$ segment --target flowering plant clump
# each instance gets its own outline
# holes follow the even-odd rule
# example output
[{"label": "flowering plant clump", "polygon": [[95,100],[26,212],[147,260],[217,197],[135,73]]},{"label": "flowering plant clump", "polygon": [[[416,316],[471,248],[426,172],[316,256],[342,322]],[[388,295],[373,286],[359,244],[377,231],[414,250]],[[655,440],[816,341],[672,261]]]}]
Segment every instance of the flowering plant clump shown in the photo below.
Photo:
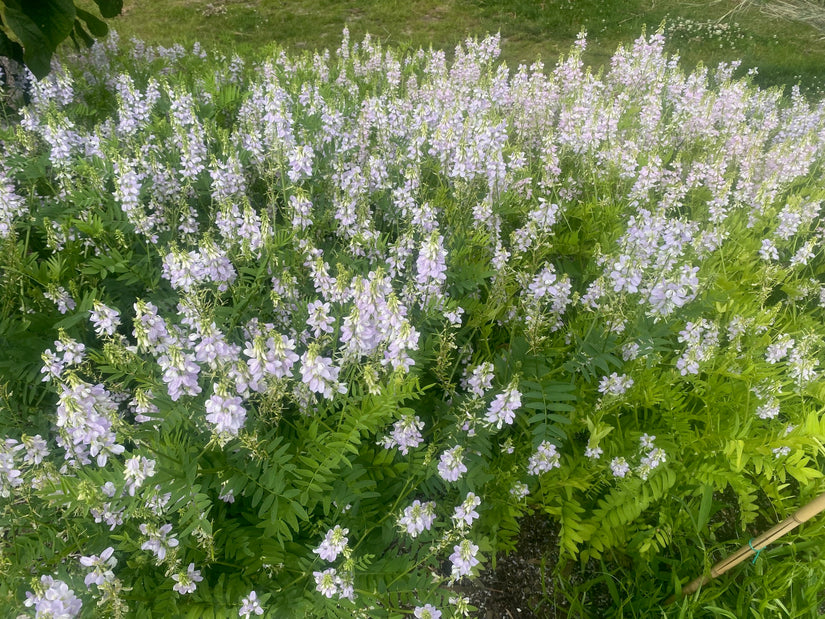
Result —
[{"label": "flowering plant clump", "polygon": [[[715,532],[723,523],[748,536],[760,518],[788,512],[816,490],[822,475],[822,334],[825,283],[822,164],[825,160],[825,108],[734,80],[735,64],[683,73],[657,33],[618,50],[606,72],[595,75],[583,67],[584,36],[555,69],[498,65],[498,37],[467,41],[450,61],[438,50],[400,56],[369,39],[353,44],[346,34],[337,52],[295,57],[282,53],[254,65],[193,49],[134,46],[123,52],[114,37],[31,83],[30,103],[0,126],[0,343],[4,351],[0,369],[0,606],[5,616],[461,617],[473,610],[457,590],[516,543],[521,515],[536,509],[556,522],[559,560],[603,561],[645,614],[674,589],[673,564],[702,570],[716,555]],[[811,580],[821,571],[821,559],[794,563]]]}]

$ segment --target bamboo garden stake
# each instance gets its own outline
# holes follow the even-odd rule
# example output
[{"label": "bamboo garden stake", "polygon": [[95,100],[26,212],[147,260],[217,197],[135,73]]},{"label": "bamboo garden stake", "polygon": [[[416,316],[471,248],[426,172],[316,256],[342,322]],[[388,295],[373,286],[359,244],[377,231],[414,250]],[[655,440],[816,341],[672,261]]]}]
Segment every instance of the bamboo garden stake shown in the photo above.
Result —
[{"label": "bamboo garden stake", "polygon": [[[758,537],[749,541],[748,543],[726,558],[713,566],[709,575],[700,576],[692,581],[682,589],[681,596],[689,595],[706,583],[724,573],[754,554],[758,555],[763,549],[799,525],[825,510],[825,492],[807,504],[799,509],[793,514]],[[674,595],[667,599],[666,604],[672,603],[678,597]]]}]

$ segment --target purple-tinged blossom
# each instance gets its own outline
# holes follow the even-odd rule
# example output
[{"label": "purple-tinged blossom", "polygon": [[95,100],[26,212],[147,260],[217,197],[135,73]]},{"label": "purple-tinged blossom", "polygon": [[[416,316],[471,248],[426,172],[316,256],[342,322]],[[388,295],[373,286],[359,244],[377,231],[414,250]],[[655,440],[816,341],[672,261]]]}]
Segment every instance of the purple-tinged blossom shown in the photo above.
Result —
[{"label": "purple-tinged blossom", "polygon": [[382,444],[385,449],[391,449],[398,446],[402,455],[408,455],[409,449],[418,447],[423,441],[421,431],[425,425],[418,416],[410,413],[405,413],[401,418],[393,424],[391,432],[384,439]]},{"label": "purple-tinged blossom", "polygon": [[24,214],[27,209],[26,203],[23,198],[16,194],[14,185],[8,175],[4,168],[0,165],[0,240],[4,240],[10,236],[12,231],[15,220]]},{"label": "purple-tinged blossom", "polygon": [[414,617],[417,619],[441,619],[442,612],[430,604],[426,604],[423,606],[418,606],[414,608]]},{"label": "purple-tinged blossom", "polygon": [[48,290],[44,292],[44,296],[56,304],[59,312],[64,314],[75,309],[76,303],[71,297],[64,287],[50,285]]},{"label": "purple-tinged blossom", "polygon": [[556,468],[560,468],[560,458],[555,445],[547,441],[542,441],[533,455],[529,458],[527,470],[530,475],[538,475]]},{"label": "purple-tinged blossom", "polygon": [[338,576],[335,568],[329,568],[325,570],[312,572],[316,583],[316,590],[326,597],[331,599],[338,591],[338,581],[340,580]]},{"label": "purple-tinged blossom", "polygon": [[151,551],[156,557],[159,562],[164,561],[168,551],[178,546],[179,542],[175,536],[170,536],[172,529],[172,524],[165,524],[158,528],[153,525],[144,523],[139,526],[140,533],[148,538],[141,544],[141,549]]},{"label": "purple-tinged blossom", "polygon": [[251,615],[254,614],[259,616],[264,614],[264,610],[257,598],[257,594],[253,589],[248,596],[242,599],[242,604],[238,614],[244,619],[250,619]]},{"label": "purple-tinged blossom", "polygon": [[626,391],[632,387],[634,383],[633,379],[625,375],[619,375],[615,372],[608,376],[602,377],[598,390],[601,393],[606,395],[619,396],[623,395]]},{"label": "purple-tinged blossom", "polygon": [[49,455],[48,443],[38,434],[33,436],[29,436],[24,434],[21,439],[25,452],[23,461],[27,466],[38,465]]},{"label": "purple-tinged blossom", "polygon": [[126,460],[124,468],[125,489],[130,496],[134,496],[136,489],[140,487],[147,478],[154,476],[156,462],[141,456],[134,456]]},{"label": "purple-tinged blossom", "polygon": [[455,508],[452,518],[458,527],[463,529],[466,526],[470,526],[479,516],[475,509],[481,504],[481,499],[470,491],[462,503]]},{"label": "purple-tinged blossom", "polygon": [[348,539],[346,536],[350,530],[337,525],[326,533],[325,537],[319,546],[312,551],[317,554],[324,560],[331,562],[335,561],[339,554],[346,550]]},{"label": "purple-tinged blossom", "polygon": [[12,439],[7,439],[2,443],[0,443],[0,497],[9,498],[11,495],[11,490],[23,484],[22,473],[18,468],[14,460],[16,452],[20,451],[24,447]]},{"label": "purple-tinged blossom", "polygon": [[630,471],[630,467],[625,458],[621,457],[617,457],[611,461],[610,466],[612,473],[615,477],[624,478]]},{"label": "purple-tinged blossom", "polygon": [[110,336],[114,335],[117,328],[120,324],[120,314],[117,309],[111,308],[96,300],[93,308],[90,312],[90,317],[96,334],[99,337],[106,335]]},{"label": "purple-tinged blossom", "polygon": [[220,386],[216,384],[213,387],[214,393],[207,401],[205,405],[206,413],[205,419],[214,426],[214,432],[220,435],[237,436],[246,419],[246,411],[242,405],[243,401],[241,397],[220,393]]},{"label": "purple-tinged blossom", "polygon": [[202,390],[198,382],[200,367],[196,362],[194,353],[185,353],[175,347],[169,347],[165,354],[158,357],[157,362],[163,371],[163,380],[167,385],[168,394],[173,401],[177,401],[182,395],[197,396]]},{"label": "purple-tinged blossom", "polygon": [[173,586],[173,590],[182,595],[194,592],[196,589],[196,583],[203,580],[200,570],[195,569],[194,563],[190,563],[187,568],[187,572],[180,572],[172,575],[172,579],[177,583]]},{"label": "purple-tinged blossom", "polygon": [[402,516],[398,519],[398,525],[404,529],[410,536],[414,538],[424,531],[429,531],[431,528],[435,519],[435,511],[436,505],[433,501],[422,503],[418,500],[414,500],[412,504],[405,509]]},{"label": "purple-tinged blossom", "polygon": [[479,547],[468,540],[464,539],[461,543],[454,546],[453,551],[449,558],[452,564],[451,573],[451,578],[455,580],[459,579],[471,573],[473,568],[481,562],[476,557]]},{"label": "purple-tinged blossom", "polygon": [[483,362],[471,370],[466,378],[463,385],[470,393],[479,398],[483,397],[487,391],[492,385],[492,381],[494,377],[493,364],[490,362]]},{"label": "purple-tinged blossom", "polygon": [[309,316],[306,323],[313,328],[313,336],[317,338],[324,333],[332,333],[334,330],[335,319],[329,315],[330,309],[330,304],[318,300],[311,302],[308,306]]},{"label": "purple-tinged blossom", "polygon": [[106,582],[110,582],[114,580],[115,576],[112,570],[117,564],[117,560],[113,555],[114,551],[114,547],[108,547],[99,555],[81,556],[78,561],[85,567],[93,569],[87,574],[84,580],[85,584],[89,589],[93,583],[99,587]]},{"label": "purple-tinged blossom", "polygon": [[468,470],[462,459],[464,448],[459,445],[447,450],[441,454],[437,468],[439,474],[445,481],[452,482],[456,481]]},{"label": "purple-tinged blossom", "polygon": [[336,392],[342,394],[347,392],[347,385],[337,381],[341,369],[333,365],[332,359],[328,357],[323,357],[319,354],[308,351],[301,356],[301,374],[303,383],[313,392],[321,394],[325,399],[331,399]]},{"label": "purple-tinged blossom", "polygon": [[766,361],[770,364],[774,364],[783,360],[794,346],[795,342],[788,334],[782,334],[775,343],[768,345],[765,357]]},{"label": "purple-tinged blossom", "polygon": [[81,613],[82,602],[64,582],[47,575],[42,575],[40,581],[40,589],[36,592],[27,591],[24,605],[29,608],[34,607],[36,619],[71,619]]},{"label": "purple-tinged blossom", "polygon": [[521,405],[521,394],[518,390],[515,383],[511,383],[505,391],[501,394],[497,395],[489,407],[486,416],[486,421],[491,424],[495,424],[497,429],[501,428],[503,424],[512,425],[515,418],[515,413]]},{"label": "purple-tinged blossom", "polygon": [[124,452],[124,447],[116,443],[117,437],[112,427],[117,418],[117,407],[110,394],[101,384],[93,385],[79,381],[73,386],[63,385],[59,398],[57,410],[57,426],[61,434],[57,443],[66,450],[66,459],[73,459],[82,464],[89,463],[91,457],[96,458],[98,466],[105,466],[109,454],[117,455]]}]

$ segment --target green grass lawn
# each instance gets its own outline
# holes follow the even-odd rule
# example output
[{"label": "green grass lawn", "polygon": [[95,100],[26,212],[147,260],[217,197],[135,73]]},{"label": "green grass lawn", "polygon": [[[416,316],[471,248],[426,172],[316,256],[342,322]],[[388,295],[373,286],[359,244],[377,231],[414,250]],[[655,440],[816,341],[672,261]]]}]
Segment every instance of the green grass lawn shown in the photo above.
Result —
[{"label": "green grass lawn", "polygon": [[[726,0],[682,2],[664,0],[125,0],[123,15],[111,21],[123,38],[137,37],[151,44],[201,43],[246,56],[257,54],[277,43],[291,50],[336,49],[345,25],[357,41],[367,32],[387,44],[400,47],[435,47],[450,50],[467,36],[501,32],[503,59],[512,67],[540,58],[550,66],[566,51],[582,29],[588,32],[589,46],[585,61],[597,68],[607,62],[619,44],[635,39],[645,29],[650,33],[664,24],[671,51],[681,55],[685,67],[742,59],[744,69],[759,67],[758,83],[765,86],[801,84],[806,92],[819,93],[825,83],[825,34],[815,26],[825,23],[825,4],[818,0]],[[784,8],[784,16],[777,16],[778,8]]]}]

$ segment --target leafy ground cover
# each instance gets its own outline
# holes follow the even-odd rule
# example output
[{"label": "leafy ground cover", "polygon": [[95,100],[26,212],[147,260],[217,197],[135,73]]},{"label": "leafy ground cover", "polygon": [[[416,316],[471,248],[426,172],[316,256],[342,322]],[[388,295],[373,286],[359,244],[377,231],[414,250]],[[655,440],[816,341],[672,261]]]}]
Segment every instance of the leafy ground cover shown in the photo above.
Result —
[{"label": "leafy ground cover", "polygon": [[796,91],[762,90],[730,64],[688,71],[667,54],[666,38],[652,33],[618,50],[600,74],[585,69],[588,41],[580,37],[558,65],[502,68],[498,38],[466,41],[451,57],[436,49],[400,52],[371,39],[339,42],[336,52],[300,55],[278,50],[259,62],[191,47],[120,46],[114,39],[74,58],[34,87],[29,105],[2,122],[0,360],[0,530],[2,545],[0,600],[5,615],[130,616],[468,616],[476,603],[528,616],[817,616],[823,600],[823,522],[812,522],[732,575],[667,608],[662,601],[712,564],[821,491],[825,393],[821,376],[825,275],[822,216],[825,109]]}]

